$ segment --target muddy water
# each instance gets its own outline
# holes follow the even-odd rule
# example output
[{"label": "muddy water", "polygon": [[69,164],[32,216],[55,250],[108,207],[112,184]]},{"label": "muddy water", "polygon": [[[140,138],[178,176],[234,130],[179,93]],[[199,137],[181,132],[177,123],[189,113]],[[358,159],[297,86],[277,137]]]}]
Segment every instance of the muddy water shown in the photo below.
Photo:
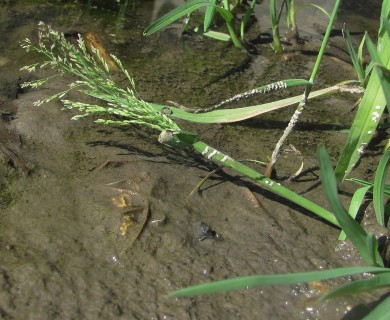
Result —
[{"label": "muddy water", "polygon": [[[2,153],[0,187],[0,319],[287,319],[359,319],[380,296],[372,293],[319,304],[312,297],[335,286],[337,281],[283,287],[259,288],[193,299],[173,299],[168,297],[169,291],[189,285],[237,276],[305,271],[361,264],[360,260],[347,244],[336,253],[338,230],[310,216],[303,210],[291,205],[228,171],[213,175],[202,187],[199,193],[189,196],[193,188],[215,167],[190,153],[175,152],[156,143],[158,133],[134,127],[127,128],[96,125],[90,118],[71,122],[72,113],[60,110],[60,103],[53,103],[34,108],[31,103],[65,86],[69,79],[56,80],[41,91],[21,91],[17,85],[29,76],[19,70],[22,66],[36,61],[36,57],[26,54],[17,43],[26,37],[36,39],[36,23],[41,20],[64,32],[93,32],[99,34],[109,49],[120,57],[138,82],[139,90],[144,99],[159,102],[171,100],[193,107],[206,107],[234,94],[275,80],[309,76],[315,56],[294,51],[284,56],[273,55],[268,44],[257,41],[256,29],[265,34],[270,30],[258,23],[249,36],[258,54],[248,55],[224,44],[194,36],[180,36],[180,28],[172,27],[149,38],[142,38],[142,32],[154,16],[170,10],[172,3],[127,2],[121,6],[95,3],[85,6],[63,1],[34,2],[2,1],[0,8],[0,82],[2,119],[0,123],[2,147],[12,151],[22,164],[11,166],[6,155]],[[325,143],[334,158],[340,153],[345,135],[336,131],[348,126],[353,116],[351,110],[355,97],[345,95],[324,98],[312,104],[290,141],[305,156],[305,172],[296,182],[281,182],[321,205],[327,206],[319,184],[317,163],[314,155],[318,143]],[[267,159],[292,113],[291,109],[268,114],[240,124],[206,126],[182,123],[182,127],[199,133],[202,139],[238,159]],[[334,36],[317,81],[319,87],[354,77],[352,68],[347,62],[341,38]],[[373,17],[363,18],[360,2],[346,2],[340,14],[337,28],[350,18],[375,31],[379,5],[373,4]],[[326,23],[313,13],[313,19],[302,22],[301,36],[308,41],[299,50],[316,51]],[[285,179],[300,165],[299,160],[286,149],[277,165],[278,178]],[[355,173],[356,177],[366,178],[379,150],[375,146]],[[364,31],[359,23],[349,27],[357,33]]]}]

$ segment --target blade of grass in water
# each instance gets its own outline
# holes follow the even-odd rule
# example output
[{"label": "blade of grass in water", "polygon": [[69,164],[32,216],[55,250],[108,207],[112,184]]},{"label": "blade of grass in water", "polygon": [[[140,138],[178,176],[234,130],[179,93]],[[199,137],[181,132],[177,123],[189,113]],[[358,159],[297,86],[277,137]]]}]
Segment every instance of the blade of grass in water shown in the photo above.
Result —
[{"label": "blade of grass in water", "polygon": [[390,296],[386,298],[380,303],[380,304],[376,306],[374,310],[370,312],[367,316],[366,316],[361,320],[386,320],[390,319]]},{"label": "blade of grass in water", "polygon": [[[359,81],[362,86],[365,86],[366,77],[364,69],[362,64],[362,60],[359,58],[359,54],[355,52],[355,49],[353,48],[351,36],[345,26],[342,31],[347,49],[349,53],[352,63],[356,72],[358,76]],[[364,36],[362,40],[362,44],[364,42],[365,36]]]},{"label": "blade of grass in water", "polygon": [[349,268],[342,268],[330,270],[296,273],[272,275],[262,275],[242,277],[208,283],[180,289],[172,292],[168,295],[172,297],[183,297],[218,293],[228,291],[242,289],[246,289],[250,287],[259,286],[284,285],[299,283],[303,283],[330,279],[364,273],[382,272],[384,268],[372,267],[351,267]]},{"label": "blade of grass in water", "polygon": [[356,280],[349,282],[334,289],[328,293],[322,296],[320,299],[322,301],[333,298],[341,297],[342,296],[364,292],[371,290],[390,286],[390,269],[383,268],[382,273],[377,274],[369,278]]},{"label": "blade of grass in water", "polygon": [[[372,187],[373,186],[369,185],[357,189],[354,193],[353,197],[352,197],[348,211],[349,215],[354,219],[355,219],[367,193]],[[340,235],[338,239],[340,240],[344,240],[346,239],[346,235],[344,231],[341,231]]]},{"label": "blade of grass in water", "polygon": [[[292,97],[264,104],[240,108],[218,110],[202,113],[196,113],[188,112],[181,108],[155,104],[151,105],[158,110],[168,110],[170,117],[177,118],[188,121],[202,123],[229,123],[241,121],[257,116],[261,114],[282,108],[296,104],[302,99],[301,95]],[[327,88],[311,92],[307,99],[312,99],[317,97],[321,97],[327,94],[330,94],[342,91],[343,86],[347,82],[343,82],[334,86]]]},{"label": "blade of grass in water", "polygon": [[[331,207],[340,225],[348,237],[359,252],[367,264],[383,267],[383,262],[378,252],[372,253],[372,245],[366,241],[368,236],[364,230],[346,211],[341,203],[338,195],[337,184],[332,165],[328,155],[324,147],[323,146],[318,149],[318,156],[320,164],[320,176],[323,187]],[[375,237],[372,241],[376,241]]]},{"label": "blade of grass in water", "polygon": [[385,185],[388,174],[388,169],[390,162],[390,149],[388,149],[382,157],[378,165],[377,170],[375,176],[373,190],[373,202],[376,216],[377,220],[380,225],[384,226],[385,220],[384,199],[384,195]]},{"label": "blade of grass in water", "polygon": [[[215,14],[216,10],[215,6],[208,6],[206,9],[203,26],[204,33],[205,32],[209,31],[209,29],[213,21]],[[210,2],[215,5],[217,4],[217,1],[215,0],[211,0]]]},{"label": "blade of grass in water", "polygon": [[256,4],[256,0],[252,0],[252,1],[250,5],[246,11],[243,18],[241,23],[240,26],[240,36],[243,40],[244,38],[245,30],[250,17],[252,14],[254,10],[254,8]]},{"label": "blade of grass in water", "polygon": [[276,0],[270,0],[270,14],[272,31],[273,41],[273,45],[272,43],[273,49],[277,52],[283,52],[283,48],[280,41],[279,27],[280,15],[277,14],[276,5]]}]

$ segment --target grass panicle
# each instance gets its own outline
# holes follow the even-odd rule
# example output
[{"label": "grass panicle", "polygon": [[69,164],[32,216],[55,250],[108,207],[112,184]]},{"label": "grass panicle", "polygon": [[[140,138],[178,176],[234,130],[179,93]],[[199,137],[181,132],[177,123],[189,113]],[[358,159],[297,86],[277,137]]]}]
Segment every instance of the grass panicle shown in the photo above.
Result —
[{"label": "grass panicle", "polygon": [[[22,47],[27,51],[35,51],[46,57],[42,63],[37,63],[21,68],[29,72],[34,72],[37,67],[44,68],[49,66],[59,72],[49,77],[24,83],[23,87],[39,88],[54,77],[70,74],[76,76],[77,80],[70,83],[67,89],[41,100],[35,102],[34,106],[38,106],[56,99],[62,98],[70,91],[76,89],[85,95],[105,101],[107,105],[101,106],[64,99],[62,100],[66,109],[77,109],[81,113],[72,118],[77,119],[90,115],[107,116],[107,118],[101,118],[96,121],[100,123],[131,124],[141,124],[160,131],[167,130],[180,130],[179,126],[163,113],[155,109],[148,103],[142,100],[137,93],[134,81],[117,57],[111,55],[121,71],[129,81],[129,86],[124,89],[118,86],[112,78],[108,65],[103,57],[96,48],[92,48],[93,53],[98,57],[98,62],[89,53],[81,36],[77,40],[77,45],[74,45],[65,39],[64,35],[40,21],[38,34],[39,40],[37,47],[28,38],[22,42]],[[126,118],[126,120],[118,119],[112,119],[112,115]]]}]

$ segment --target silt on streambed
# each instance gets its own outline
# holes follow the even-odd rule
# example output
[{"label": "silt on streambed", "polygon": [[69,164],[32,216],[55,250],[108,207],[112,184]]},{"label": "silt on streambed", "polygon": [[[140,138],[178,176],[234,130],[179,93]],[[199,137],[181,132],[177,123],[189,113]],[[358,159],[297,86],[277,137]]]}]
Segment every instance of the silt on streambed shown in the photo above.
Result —
[{"label": "silt on streambed", "polygon": [[[157,143],[157,133],[135,127],[111,127],[94,124],[91,118],[71,122],[72,113],[62,110],[57,102],[33,108],[32,103],[67,85],[70,79],[59,79],[39,91],[21,91],[18,85],[30,77],[18,69],[38,59],[20,49],[19,42],[27,37],[35,40],[38,20],[68,34],[92,32],[99,35],[108,50],[120,58],[137,81],[140,93],[145,100],[164,103],[172,100],[190,107],[206,107],[252,87],[291,77],[308,77],[316,55],[291,52],[286,55],[275,55],[266,44],[254,43],[259,54],[249,55],[225,44],[195,36],[180,36],[180,29],[172,27],[149,38],[142,37],[142,31],[151,22],[153,11],[160,15],[171,8],[148,2],[108,6],[76,4],[72,2],[2,1],[0,8],[0,71],[1,145],[30,169],[28,174],[2,151],[0,191],[0,318],[9,319],[285,319],[354,319],[366,312],[379,296],[370,293],[320,304],[312,297],[337,285],[336,281],[284,287],[259,288],[191,299],[172,299],[167,294],[171,291],[184,286],[237,276],[305,271],[360,264],[360,260],[349,246],[336,253],[338,230],[310,216],[304,211],[227,171],[222,171],[209,178],[198,193],[188,196],[192,190],[214,167],[189,153],[176,152]],[[318,143],[325,143],[335,159],[341,150],[346,135],[337,131],[349,126],[353,116],[351,109],[356,97],[336,95],[311,103],[290,141],[305,157],[305,172],[296,182],[281,182],[320,205],[327,206],[318,178],[318,169],[315,151]],[[237,124],[208,126],[180,123],[183,128],[199,133],[203,140],[237,159],[267,159],[293,111],[286,109]],[[317,81],[319,87],[356,77],[343,49],[342,37],[335,35]],[[326,22],[314,14],[299,22],[302,26],[301,36],[307,40],[300,51],[309,53],[318,48]],[[349,29],[357,33],[378,28],[373,17],[363,19],[359,3],[355,1],[354,14],[341,11],[337,28],[345,21],[364,21],[364,25],[350,25]],[[279,179],[286,178],[298,168],[300,160],[286,149],[276,166]],[[354,175],[369,179],[371,172],[365,171],[380,152],[373,147]],[[249,37],[257,38],[255,32],[270,32],[262,19]]]}]

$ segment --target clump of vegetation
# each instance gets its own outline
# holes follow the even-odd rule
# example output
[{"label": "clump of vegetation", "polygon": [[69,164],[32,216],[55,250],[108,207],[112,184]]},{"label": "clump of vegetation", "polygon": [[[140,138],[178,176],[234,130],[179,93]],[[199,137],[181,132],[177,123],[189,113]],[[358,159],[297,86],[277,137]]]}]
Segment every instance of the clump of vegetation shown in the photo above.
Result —
[{"label": "clump of vegetation", "polygon": [[[251,1],[250,3],[240,0],[190,0],[161,17],[154,22],[144,31],[144,35],[148,36],[164,28],[185,16],[185,30],[191,30],[196,33],[215,39],[222,41],[231,41],[235,47],[242,49],[246,48],[245,36],[250,18],[253,14],[256,4],[256,0]],[[287,29],[296,41],[299,37],[296,19],[296,10],[294,0],[282,0],[284,1],[269,0],[270,14],[270,18],[272,33],[272,46],[275,52],[284,52],[279,31],[282,16],[285,12]],[[196,11],[205,7],[203,23],[203,27],[195,27],[191,29],[189,27],[191,15]],[[212,26],[215,20],[217,14],[225,21],[228,33],[221,32],[212,30]],[[311,5],[325,13],[329,17],[326,11],[321,7],[317,5]],[[236,13],[238,8],[243,9],[244,13]]]},{"label": "clump of vegetation", "polygon": [[[184,119],[189,116],[191,120],[206,117],[212,113],[220,120],[230,116],[225,110],[215,110],[209,113],[195,114],[177,108],[145,102],[136,94],[134,81],[117,57],[111,56],[121,70],[129,80],[130,87],[126,89],[120,88],[112,79],[108,65],[97,49],[92,49],[98,58],[97,62],[87,51],[83,39],[80,37],[76,46],[68,42],[63,35],[41,22],[39,26],[39,43],[37,47],[27,38],[21,45],[28,51],[36,51],[46,57],[46,61],[21,68],[32,73],[37,67],[42,68],[48,66],[60,70],[55,76],[71,73],[79,78],[70,84],[68,88],[45,99],[35,102],[35,106],[57,99],[61,99],[66,109],[77,109],[81,113],[71,118],[75,120],[90,115],[99,116],[96,123],[127,125],[135,124],[147,126],[160,132],[159,141],[164,144],[177,148],[190,148],[204,157],[222,167],[227,167],[251,179],[268,190],[297,204],[333,224],[338,225],[337,221],[332,213],[321,207],[238,161],[199,140],[196,134],[181,129],[171,118],[176,117]],[[105,103],[100,105],[62,99],[69,91],[76,89],[87,96],[99,99]],[[292,85],[299,84],[303,81],[281,82],[277,85],[271,84],[259,89],[269,92]],[[41,86],[54,76],[25,83],[22,85],[37,88]],[[241,111],[237,114],[242,116]]]}]

